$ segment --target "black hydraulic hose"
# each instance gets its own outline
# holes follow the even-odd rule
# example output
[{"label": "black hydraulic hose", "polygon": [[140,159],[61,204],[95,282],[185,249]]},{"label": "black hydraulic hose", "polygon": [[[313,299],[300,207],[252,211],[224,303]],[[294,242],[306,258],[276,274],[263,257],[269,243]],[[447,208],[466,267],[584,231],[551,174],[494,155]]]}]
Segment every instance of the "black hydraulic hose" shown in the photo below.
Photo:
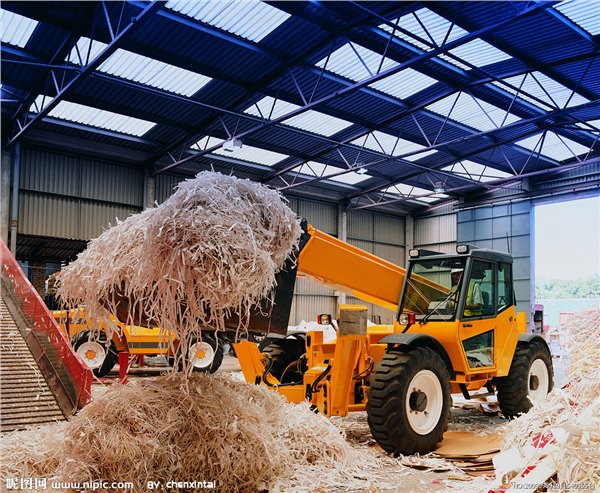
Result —
[{"label": "black hydraulic hose", "polygon": [[331,364],[329,363],[325,370],[320,374],[314,382],[311,387],[311,391],[312,393],[316,393],[318,384],[324,379],[331,370]]}]

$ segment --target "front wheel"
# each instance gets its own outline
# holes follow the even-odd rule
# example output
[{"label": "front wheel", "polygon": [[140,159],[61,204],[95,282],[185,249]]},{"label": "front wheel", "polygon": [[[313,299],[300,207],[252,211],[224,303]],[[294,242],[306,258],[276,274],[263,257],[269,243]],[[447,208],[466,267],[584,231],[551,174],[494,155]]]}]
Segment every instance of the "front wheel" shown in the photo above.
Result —
[{"label": "front wheel", "polygon": [[522,343],[517,345],[508,375],[494,379],[493,383],[497,389],[498,401],[501,410],[506,418],[511,419],[529,411],[532,406],[538,404],[544,400],[553,387],[553,370],[550,352],[542,342],[534,340],[530,343]]},{"label": "front wheel", "polygon": [[446,365],[440,356],[429,348],[417,347],[404,352],[394,349],[385,354],[371,379],[366,408],[370,430],[374,438],[383,449],[392,454],[403,454],[428,453],[434,450],[441,440],[448,423],[451,401],[450,378]]}]

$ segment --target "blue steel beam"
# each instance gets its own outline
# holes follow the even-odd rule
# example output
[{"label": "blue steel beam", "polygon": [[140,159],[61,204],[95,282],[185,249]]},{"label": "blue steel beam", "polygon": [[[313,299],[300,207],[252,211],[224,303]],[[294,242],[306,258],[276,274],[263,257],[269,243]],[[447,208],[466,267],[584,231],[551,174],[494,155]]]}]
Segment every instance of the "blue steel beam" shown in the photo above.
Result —
[{"label": "blue steel beam", "polygon": [[30,130],[48,115],[50,111],[58,105],[65,97],[71,91],[116,51],[124,40],[142,26],[145,20],[153,15],[162,7],[162,3],[157,0],[155,0],[146,6],[139,15],[131,19],[131,22],[121,30],[111,43],[110,43],[89,63],[69,82],[65,85],[43,110],[38,113],[31,119],[9,140],[8,145],[11,145],[23,138]]},{"label": "blue steel beam", "polygon": [[[585,166],[600,162],[600,155],[589,159],[585,161],[562,166],[555,168],[530,172],[519,176],[494,180],[486,183],[489,185],[501,185],[521,181],[528,178],[547,175],[564,173]],[[396,199],[380,200],[381,196],[374,198],[372,203],[361,206],[350,206],[347,210],[361,210],[386,205],[396,204],[407,201],[416,200],[420,197],[426,197],[435,195],[435,193],[423,194],[419,196],[409,197],[400,197]],[[451,188],[446,192],[453,193],[464,192],[473,188],[469,185]]]},{"label": "blue steel beam", "polygon": [[[419,55],[397,66],[392,67],[359,82],[353,84],[326,96],[291,111],[285,115],[279,117],[268,121],[263,124],[240,133],[234,137],[241,138],[282,122],[316,107],[337,99],[342,98],[353,92],[422,62],[433,58],[446,51],[463,45],[485,34],[501,27],[523,16],[529,15],[543,7],[538,4],[523,10],[510,19],[506,19],[498,23],[492,24],[470,33],[441,47]],[[161,173],[174,168],[192,159],[194,156],[188,156],[163,167],[156,173]],[[208,153],[218,149],[222,145],[216,145],[204,151]]]}]

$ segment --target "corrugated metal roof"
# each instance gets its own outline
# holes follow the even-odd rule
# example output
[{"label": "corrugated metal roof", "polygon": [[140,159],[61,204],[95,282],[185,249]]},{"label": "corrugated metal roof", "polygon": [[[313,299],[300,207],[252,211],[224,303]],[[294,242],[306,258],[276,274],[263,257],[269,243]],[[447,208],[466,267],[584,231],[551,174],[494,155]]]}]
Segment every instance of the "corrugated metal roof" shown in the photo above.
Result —
[{"label": "corrugated metal roof", "polygon": [[22,48],[26,46],[39,22],[23,16],[1,9],[0,10],[0,21],[1,41],[8,44]]},{"label": "corrugated metal roof", "polygon": [[511,176],[510,174],[491,167],[482,165],[469,160],[462,160],[452,165],[441,168],[443,170],[452,172],[459,176],[472,180],[485,183],[486,182],[501,178],[506,178]]},{"label": "corrugated metal roof", "polygon": [[405,99],[431,86],[438,81],[413,69],[408,68],[397,73],[387,77],[370,85],[373,88],[400,99]]},{"label": "corrugated metal roof", "polygon": [[328,178],[331,175],[343,171],[343,169],[313,161],[308,161],[292,171],[312,177],[327,177],[327,179],[339,182],[353,185],[365,181],[371,177],[367,174],[354,172],[354,171],[345,173],[341,175]]},{"label": "corrugated metal roof", "polygon": [[231,152],[226,150],[221,147],[213,152],[216,154],[241,160],[265,165],[272,166],[289,157],[283,154],[243,144],[241,149],[237,149]]},{"label": "corrugated metal roof", "polygon": [[[192,96],[213,79],[197,73],[128,51],[119,49],[98,67],[99,71],[179,94],[186,96]],[[108,46],[98,41],[94,41],[85,37],[81,37],[71,51],[67,58],[69,62],[80,65],[86,64],[93,59]]]},{"label": "corrugated metal roof", "polygon": [[[349,142],[359,147],[363,147],[392,156],[398,156],[425,148],[425,146],[379,131],[373,131],[364,136]],[[434,149],[420,153],[405,158],[412,161],[436,152]]]},{"label": "corrugated metal roof", "polygon": [[[459,38],[467,34],[467,32],[459,26],[438,15],[427,8],[422,8],[413,13],[407,14],[401,17],[396,23],[402,28],[425,40],[429,43],[435,44],[439,46],[445,42],[449,42]],[[432,49],[430,45],[422,42],[400,31],[395,31],[394,35],[426,51]],[[392,32],[393,28],[385,24],[378,26],[388,32]]]},{"label": "corrugated metal roof", "polygon": [[596,35],[600,34],[600,4],[595,0],[566,0],[553,7],[591,34]]},{"label": "corrugated metal roof", "polygon": [[[308,110],[298,115],[283,121],[284,124],[318,134],[326,136],[331,136],[352,125],[352,123],[329,115],[312,110]],[[246,109],[243,112],[271,120],[279,118],[299,108],[297,105],[278,99],[267,96]]]},{"label": "corrugated metal roof", "polygon": [[517,141],[516,144],[531,150],[539,151],[541,144],[542,146],[541,154],[556,160],[561,161],[571,159],[576,156],[585,155],[590,149],[569,139],[558,135],[553,132],[548,131],[546,134],[542,144],[543,133],[541,134]]},{"label": "corrugated metal roof", "polygon": [[315,64],[319,68],[325,67],[329,71],[347,78],[354,81],[360,81],[393,67],[399,64],[391,59],[382,57],[382,55],[355,43],[346,43],[341,47],[334,51],[329,57],[325,57]]},{"label": "corrugated metal roof", "polygon": [[511,56],[479,38],[462,45],[449,51],[450,53],[471,64],[482,67],[491,64],[510,59]]},{"label": "corrugated metal roof", "polygon": [[447,116],[452,119],[465,125],[484,131],[500,127],[514,122],[520,119],[516,116],[486,102],[472,96],[464,92],[461,92],[457,95],[451,95],[425,108],[446,117]]},{"label": "corrugated metal roof", "polygon": [[197,2],[169,0],[166,4],[166,8],[179,12],[252,41],[258,42],[264,38],[290,17],[290,15],[259,0],[245,0],[241,1],[227,0],[213,0]]},{"label": "corrugated metal roof", "polygon": [[[541,108],[548,110],[556,107],[560,108],[576,106],[590,101],[589,100],[542,73],[538,71],[503,79],[504,81],[520,89],[519,96]],[[517,91],[499,82],[492,83],[504,89],[512,94],[517,94]],[[546,104],[541,104],[537,101],[527,96],[529,95],[533,96],[543,101]]]},{"label": "corrugated metal roof", "polygon": [[[57,106],[50,111],[49,116],[65,120],[123,133],[140,137],[154,127],[155,123],[108,111],[98,109],[64,100],[59,102]],[[43,96],[38,96],[33,107],[40,110],[49,103],[49,99],[43,100]]]}]

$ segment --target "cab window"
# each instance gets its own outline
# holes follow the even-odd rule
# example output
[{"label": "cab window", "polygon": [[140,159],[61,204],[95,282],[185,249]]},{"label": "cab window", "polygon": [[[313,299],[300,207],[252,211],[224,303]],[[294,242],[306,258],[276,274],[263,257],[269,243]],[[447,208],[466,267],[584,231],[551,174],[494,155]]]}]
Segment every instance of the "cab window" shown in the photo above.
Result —
[{"label": "cab window", "polygon": [[512,274],[512,264],[500,262],[498,265],[498,298],[497,302],[498,308],[498,313],[513,305]]},{"label": "cab window", "polygon": [[472,265],[471,272],[467,287],[467,293],[465,298],[463,316],[465,318],[485,317],[494,315],[494,264],[489,262],[474,260]]}]

